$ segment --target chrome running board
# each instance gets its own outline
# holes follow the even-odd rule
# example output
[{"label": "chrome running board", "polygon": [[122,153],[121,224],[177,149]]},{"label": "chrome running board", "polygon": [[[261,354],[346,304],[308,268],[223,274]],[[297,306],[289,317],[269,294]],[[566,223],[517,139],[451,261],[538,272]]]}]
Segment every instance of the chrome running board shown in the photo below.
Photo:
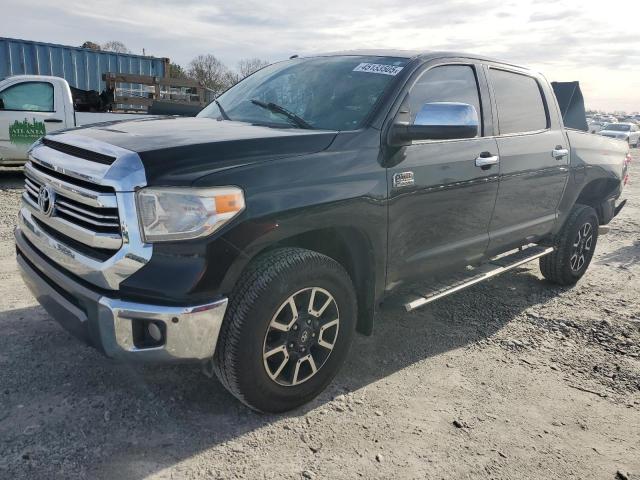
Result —
[{"label": "chrome running board", "polygon": [[476,268],[472,268],[461,274],[449,279],[445,282],[433,285],[428,291],[418,298],[404,304],[404,308],[409,312],[441,298],[449,295],[486,280],[551,253],[554,249],[553,247],[531,246],[517,251],[513,253],[496,257],[490,260],[489,263]]}]

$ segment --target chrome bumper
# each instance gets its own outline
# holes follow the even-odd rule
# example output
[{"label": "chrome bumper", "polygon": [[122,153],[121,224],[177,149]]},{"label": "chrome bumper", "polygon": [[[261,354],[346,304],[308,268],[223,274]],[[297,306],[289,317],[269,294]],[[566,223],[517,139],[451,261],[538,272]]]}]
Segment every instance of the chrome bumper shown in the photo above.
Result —
[{"label": "chrome bumper", "polygon": [[[19,227],[15,233],[18,255],[17,260],[24,280],[33,294],[49,314],[71,333],[98,348],[111,358],[129,361],[165,362],[191,360],[204,360],[213,356],[228,301],[225,297],[209,304],[193,306],[171,306],[153,305],[127,301],[110,297],[86,287],[55,268],[30,245]],[[162,345],[143,348],[135,347],[133,323],[138,320],[151,321],[163,323],[165,333]]]},{"label": "chrome bumper", "polygon": [[[108,356],[114,357],[160,361],[165,360],[203,360],[213,357],[218,337],[228,302],[226,298],[204,305],[184,307],[169,307],[128,302],[102,297],[98,300],[100,316],[104,318],[100,323],[107,325],[111,340],[105,350]],[[136,320],[151,320],[164,323],[166,331],[166,340],[162,346],[146,348],[137,348],[134,344],[132,322]]]}]

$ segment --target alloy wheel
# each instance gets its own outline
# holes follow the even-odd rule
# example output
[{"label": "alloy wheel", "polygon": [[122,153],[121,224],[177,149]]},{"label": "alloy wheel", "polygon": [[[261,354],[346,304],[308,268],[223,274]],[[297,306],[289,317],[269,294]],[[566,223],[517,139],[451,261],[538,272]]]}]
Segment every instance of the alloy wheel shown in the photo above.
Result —
[{"label": "alloy wheel", "polygon": [[273,381],[283,386],[297,386],[309,380],[323,367],[332,352],[338,338],[340,320],[338,306],[333,296],[326,290],[319,287],[310,287],[298,291],[286,299],[277,310],[269,324],[263,344],[263,361],[266,372]]},{"label": "alloy wheel", "polygon": [[583,224],[578,231],[577,236],[573,244],[570,260],[570,264],[572,271],[577,272],[583,267],[587,260],[587,257],[591,251],[593,243],[593,228],[592,224],[587,222],[588,223]]}]

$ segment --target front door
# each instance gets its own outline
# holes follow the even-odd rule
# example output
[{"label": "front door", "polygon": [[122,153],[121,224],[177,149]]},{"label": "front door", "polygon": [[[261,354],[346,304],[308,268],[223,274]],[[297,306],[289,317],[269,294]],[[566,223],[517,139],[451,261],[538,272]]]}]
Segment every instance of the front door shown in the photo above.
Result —
[{"label": "front door", "polygon": [[497,145],[492,133],[489,99],[481,98],[479,85],[486,85],[480,71],[473,64],[436,65],[423,72],[411,87],[406,101],[413,123],[417,113],[426,102],[457,102],[475,106],[481,121],[480,132],[476,138],[439,141],[415,141],[395,154],[397,165],[388,168],[389,227],[387,288],[391,288],[404,279],[442,274],[450,269],[471,264],[483,258],[488,244],[488,230],[496,198],[498,185],[498,165],[477,166],[477,157],[497,157]]},{"label": "front door", "polygon": [[40,81],[30,81],[11,84],[0,92],[0,159],[7,160],[25,160],[27,150],[32,143],[46,134],[64,127],[64,112],[55,113],[54,88],[50,82]]}]

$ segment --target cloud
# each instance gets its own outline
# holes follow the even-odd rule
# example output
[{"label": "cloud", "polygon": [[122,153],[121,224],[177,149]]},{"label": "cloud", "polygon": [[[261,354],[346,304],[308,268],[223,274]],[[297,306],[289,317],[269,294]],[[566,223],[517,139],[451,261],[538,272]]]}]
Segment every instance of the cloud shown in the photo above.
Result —
[{"label": "cloud", "polygon": [[581,16],[581,12],[573,10],[567,10],[559,12],[540,12],[532,14],[529,18],[529,22],[541,22],[554,21],[571,20],[575,20]]},{"label": "cloud", "polygon": [[[177,3],[173,0],[111,0],[109,10],[104,9],[104,2],[96,0],[67,0],[63,2],[31,0],[26,8],[22,0],[3,0],[3,36],[77,45],[86,40],[100,41],[121,40],[133,51],[168,57],[184,65],[199,53],[212,53],[232,67],[242,57],[259,57],[274,61],[296,54],[371,48],[468,51],[526,65],[542,71],[551,79],[580,79],[583,83],[588,104],[591,98],[598,99],[598,106],[640,110],[640,38],[636,24],[640,14],[640,1],[629,2],[624,8],[602,8],[600,3],[578,0],[509,0],[465,0],[405,2],[398,0],[325,0],[311,4],[293,0],[229,0],[222,2],[203,0],[185,0]],[[613,90],[623,101],[606,100]]]}]

